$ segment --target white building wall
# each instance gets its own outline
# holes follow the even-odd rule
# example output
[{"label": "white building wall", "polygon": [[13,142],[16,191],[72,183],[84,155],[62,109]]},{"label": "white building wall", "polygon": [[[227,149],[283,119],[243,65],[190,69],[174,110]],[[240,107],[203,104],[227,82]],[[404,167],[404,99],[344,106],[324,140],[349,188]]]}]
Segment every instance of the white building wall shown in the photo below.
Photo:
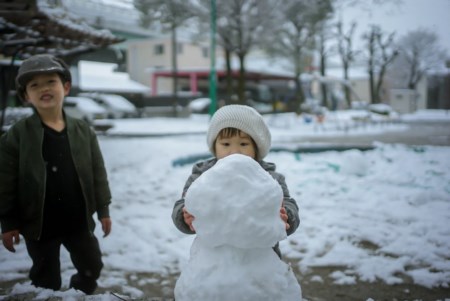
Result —
[{"label": "white building wall", "polygon": [[[131,41],[128,47],[128,55],[127,70],[132,79],[146,85],[151,86],[152,73],[156,70],[161,70],[170,71],[172,67],[172,56],[171,39],[169,35],[164,37],[155,39]],[[178,70],[204,70],[210,67],[209,45],[204,43],[196,43],[180,40],[178,43],[179,51],[177,55],[177,60]],[[159,78],[157,84],[157,93],[172,92],[173,81],[169,78]],[[221,55],[221,51],[217,50],[216,56]],[[162,54],[158,52],[157,49],[162,50]]]},{"label": "white building wall", "polygon": [[[152,40],[141,40],[130,42],[128,46],[127,70],[132,79],[146,85],[151,85],[151,71],[155,69],[162,69],[164,70],[169,68],[171,64],[170,41]],[[155,47],[158,45],[162,45],[164,52],[160,54],[155,54]]]},{"label": "white building wall", "polygon": [[417,110],[426,109],[427,107],[427,88],[428,90],[426,78],[425,76],[418,84],[416,89],[418,93],[417,98]]},{"label": "white building wall", "polygon": [[427,87],[426,80],[422,80],[417,84],[416,90],[406,89],[390,89],[390,104],[393,109],[402,114],[407,113],[412,113],[418,110],[427,109]]},{"label": "white building wall", "polygon": [[350,84],[354,93],[354,95],[352,95],[352,101],[360,101],[368,103],[370,102],[369,84],[367,78],[360,78],[358,79],[352,79],[350,80]]}]

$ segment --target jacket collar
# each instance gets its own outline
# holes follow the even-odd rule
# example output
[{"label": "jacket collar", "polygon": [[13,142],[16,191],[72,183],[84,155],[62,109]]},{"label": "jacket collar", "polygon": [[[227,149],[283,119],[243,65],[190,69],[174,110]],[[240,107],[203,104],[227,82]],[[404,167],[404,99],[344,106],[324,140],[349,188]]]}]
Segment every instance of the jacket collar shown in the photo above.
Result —
[{"label": "jacket collar", "polygon": [[[42,121],[39,114],[38,114],[36,110],[33,109],[34,113],[30,118],[31,125],[36,128],[38,128],[42,127]],[[74,119],[66,114],[64,110],[63,111],[63,116],[67,130],[72,129],[74,125]]]}]

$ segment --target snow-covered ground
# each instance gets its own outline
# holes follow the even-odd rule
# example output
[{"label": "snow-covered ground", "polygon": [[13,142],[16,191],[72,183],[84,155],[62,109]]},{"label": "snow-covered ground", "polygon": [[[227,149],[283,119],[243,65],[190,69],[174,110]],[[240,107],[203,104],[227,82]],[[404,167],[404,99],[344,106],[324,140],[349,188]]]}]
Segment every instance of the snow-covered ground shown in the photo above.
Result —
[{"label": "snow-covered ground", "polygon": [[[376,148],[365,152],[354,150],[342,152],[331,151],[309,154],[297,154],[289,152],[270,152],[266,160],[277,164],[277,169],[284,174],[292,196],[297,200],[300,208],[301,225],[297,231],[280,243],[283,256],[298,260],[299,270],[304,271],[317,266],[342,266],[341,270],[329,276],[338,284],[352,284],[358,281],[383,281],[389,284],[403,283],[402,274],[412,278],[415,283],[427,287],[450,287],[450,147],[426,146],[416,147],[401,145],[376,144]],[[124,275],[131,273],[155,273],[165,275],[179,272],[188,260],[190,247],[194,237],[179,232],[172,223],[171,214],[174,202],[179,198],[186,179],[190,173],[192,164],[174,165],[175,161],[181,158],[207,153],[204,131],[208,128],[206,115],[181,119],[115,120],[114,133],[157,134],[162,132],[175,134],[179,131],[193,131],[196,135],[177,135],[146,137],[118,137],[98,136],[108,171],[113,197],[111,212],[113,220],[113,231],[109,237],[102,239],[100,229],[96,230],[103,250],[105,267],[99,282],[100,287],[122,286],[122,291],[135,298],[143,297],[143,292],[127,284]],[[321,125],[326,131],[320,130],[317,123],[307,123],[288,115],[266,116],[275,144],[280,141],[284,143],[299,135],[330,135],[339,131],[346,131],[349,135],[363,131],[368,135],[373,132],[392,130],[404,130],[405,125],[393,123],[382,126],[376,124],[360,127],[341,116],[330,118]],[[0,247],[0,281],[24,279],[31,265],[23,240],[13,255]],[[77,295],[75,291],[57,292],[33,288],[27,281],[20,280],[10,294],[29,292],[39,293],[38,297],[55,296],[72,297]],[[67,288],[70,276],[74,271],[67,252],[62,250],[63,290]],[[422,113],[429,119],[441,118],[449,121],[450,115],[442,111]],[[95,300],[109,300],[110,295],[104,294]],[[138,280],[143,283],[156,281],[150,278]],[[301,284],[303,275],[297,275]]]},{"label": "snow-covered ground", "polygon": [[[321,135],[330,136],[345,134],[346,135],[373,134],[389,131],[400,131],[408,129],[407,125],[401,123],[403,117],[396,115],[390,117],[372,113],[365,110],[346,110],[344,111],[327,112],[323,122],[318,122],[314,115],[308,114],[297,115],[293,113],[267,114],[263,115],[265,120],[270,127],[274,143],[280,142],[285,140],[289,143],[289,137],[295,138]],[[203,115],[191,114],[190,118],[156,118],[109,120],[98,120],[97,124],[110,124],[114,126],[108,132],[109,135],[118,136],[129,136],[131,135],[140,136],[187,133],[206,133],[208,126],[209,115]],[[432,113],[423,113],[412,115],[408,115],[408,120],[417,120],[424,114],[430,120],[446,120],[450,121],[450,112],[448,115],[443,111],[435,111]]]}]

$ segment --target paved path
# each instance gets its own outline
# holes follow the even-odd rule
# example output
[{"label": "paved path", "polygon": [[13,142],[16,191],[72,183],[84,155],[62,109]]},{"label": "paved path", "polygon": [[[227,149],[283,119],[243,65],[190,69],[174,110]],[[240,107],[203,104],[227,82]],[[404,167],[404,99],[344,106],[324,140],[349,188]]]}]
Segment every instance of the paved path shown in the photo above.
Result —
[{"label": "paved path", "polygon": [[387,132],[378,134],[364,135],[339,135],[331,137],[321,136],[313,137],[309,137],[305,140],[299,141],[297,142],[326,143],[342,145],[344,144],[371,145],[377,141],[385,143],[395,143],[411,145],[433,145],[450,146],[450,122],[441,121],[439,122],[416,122],[406,123],[409,127],[408,130],[397,132]]}]

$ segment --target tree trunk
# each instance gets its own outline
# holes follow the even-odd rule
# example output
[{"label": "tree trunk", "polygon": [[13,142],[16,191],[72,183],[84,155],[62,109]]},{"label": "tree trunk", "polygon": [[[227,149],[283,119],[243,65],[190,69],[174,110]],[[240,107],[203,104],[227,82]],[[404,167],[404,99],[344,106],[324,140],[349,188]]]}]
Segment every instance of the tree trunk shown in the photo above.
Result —
[{"label": "tree trunk", "polygon": [[351,90],[349,86],[349,76],[348,71],[349,67],[348,64],[344,64],[344,78],[345,82],[344,91],[347,104],[348,108],[351,108],[352,106],[352,99]]},{"label": "tree trunk", "polygon": [[374,66],[373,59],[374,59],[373,55],[374,55],[372,51],[369,58],[369,66],[368,70],[369,76],[369,81],[370,99],[370,103],[376,103],[375,93],[374,84],[375,79],[374,74]]},{"label": "tree trunk", "polygon": [[372,68],[372,66],[369,70],[369,79],[370,97],[370,103],[376,103],[374,85],[374,72]]},{"label": "tree trunk", "polygon": [[297,76],[296,74],[296,81],[295,79],[296,88],[295,107],[296,113],[299,114],[302,112],[301,107],[305,100],[305,95],[303,90],[303,86],[301,80],[299,79],[300,75],[299,73]]},{"label": "tree trunk", "polygon": [[386,66],[382,66],[380,72],[379,71],[379,76],[376,87],[375,92],[376,99],[376,103],[381,103],[381,93],[384,80],[384,76],[386,72]]},{"label": "tree trunk", "polygon": [[408,88],[414,90],[416,89],[416,85],[418,81],[417,79],[416,81],[416,65],[415,61],[414,61],[411,66],[411,69],[408,84]]},{"label": "tree trunk", "polygon": [[[328,108],[329,108],[328,93],[327,88],[327,84],[326,82],[322,82],[321,85],[322,97],[323,105]],[[322,77],[325,78],[326,74],[326,58],[324,54],[323,56],[323,51],[321,51],[320,66],[320,72]]]},{"label": "tree trunk", "polygon": [[175,117],[177,117],[178,113],[177,114],[178,100],[178,82],[177,69],[178,71],[177,64],[177,52],[178,54],[177,39],[176,28],[174,24],[173,23],[171,27],[171,31],[172,57],[171,56],[172,63],[172,67],[173,89],[173,101],[172,99],[173,115]]},{"label": "tree trunk", "polygon": [[231,59],[231,51],[225,48],[226,71],[226,102],[230,104],[233,92],[233,80],[232,76]]},{"label": "tree trunk", "polygon": [[240,65],[239,75],[238,82],[238,91],[239,103],[244,104],[246,103],[245,88],[245,54],[240,53],[238,54]]}]

